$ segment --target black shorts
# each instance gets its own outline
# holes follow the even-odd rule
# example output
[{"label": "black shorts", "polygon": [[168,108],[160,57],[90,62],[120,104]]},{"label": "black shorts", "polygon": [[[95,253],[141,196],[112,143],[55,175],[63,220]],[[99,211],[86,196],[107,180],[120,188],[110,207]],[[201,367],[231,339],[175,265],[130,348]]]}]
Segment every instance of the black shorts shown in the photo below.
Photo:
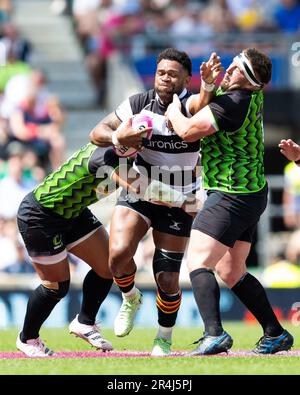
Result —
[{"label": "black shorts", "polygon": [[192,225],[192,229],[198,230],[212,237],[228,247],[233,247],[237,240],[251,242],[258,222],[267,205],[268,188],[267,184],[261,191],[247,194],[231,194],[218,191],[209,191],[207,199],[203,207],[196,216]]},{"label": "black shorts", "polygon": [[69,248],[74,243],[87,235],[101,226],[101,224],[88,208],[85,208],[79,216],[73,219],[66,219],[54,213],[49,209],[43,207],[35,198],[31,191],[23,200],[18,210],[17,219],[18,227],[30,257],[45,256],[51,256],[56,255]]},{"label": "black shorts", "polygon": [[132,199],[128,196],[125,191],[122,191],[116,205],[129,208],[138,213],[143,217],[150,227],[150,226],[157,231],[183,237],[189,237],[193,220],[193,217],[180,208],[170,208],[166,206],[154,204],[147,201]]}]

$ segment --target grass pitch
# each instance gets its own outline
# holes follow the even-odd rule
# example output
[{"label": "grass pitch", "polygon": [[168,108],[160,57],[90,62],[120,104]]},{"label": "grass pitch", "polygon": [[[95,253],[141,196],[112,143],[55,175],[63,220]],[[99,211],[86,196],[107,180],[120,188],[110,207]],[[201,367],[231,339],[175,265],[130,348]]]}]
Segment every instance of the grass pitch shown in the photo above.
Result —
[{"label": "grass pitch", "polygon": [[[58,352],[65,352],[65,358],[38,359],[20,358],[20,354],[16,354],[15,342],[18,330],[0,330],[0,371],[2,375],[140,375],[272,375],[300,375],[300,328],[288,324],[284,325],[295,337],[294,351],[290,353],[286,352],[281,355],[261,356],[245,356],[240,352],[251,350],[261,335],[261,328],[256,324],[247,325],[243,323],[225,323],[224,328],[230,333],[234,340],[232,352],[227,355],[196,357],[190,358],[179,356],[160,358],[152,358],[144,354],[151,351],[153,339],[156,333],[156,329],[134,329],[129,336],[122,338],[115,337],[112,330],[104,329],[103,333],[105,337],[112,341],[114,347],[120,354],[131,351],[141,352],[137,357],[127,356],[110,356],[106,353],[88,353],[93,349],[85,342],[69,334],[67,329],[42,329],[41,337],[50,348]],[[203,329],[193,328],[175,328],[173,336],[173,351],[190,350],[194,348],[191,343],[201,337]],[[81,357],[76,357],[77,351],[82,351]]]}]

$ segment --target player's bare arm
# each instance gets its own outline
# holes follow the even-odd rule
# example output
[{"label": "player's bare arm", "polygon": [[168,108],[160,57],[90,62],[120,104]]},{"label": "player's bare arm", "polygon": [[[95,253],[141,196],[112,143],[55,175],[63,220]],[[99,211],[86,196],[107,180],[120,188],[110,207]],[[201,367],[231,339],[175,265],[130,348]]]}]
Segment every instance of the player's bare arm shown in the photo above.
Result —
[{"label": "player's bare arm", "polygon": [[180,101],[176,93],[173,97],[173,102],[169,105],[167,110],[166,115],[167,120],[171,123],[176,134],[180,137],[185,141],[189,142],[193,142],[198,140],[203,137],[213,134],[218,130],[218,128],[215,122],[209,106],[206,106],[190,118],[185,117],[181,112]]},{"label": "player's bare arm", "polygon": [[192,95],[189,104],[189,110],[192,115],[196,114],[199,111],[209,103],[214,95],[215,85],[216,80],[221,73],[224,69],[221,64],[220,57],[214,51],[207,62],[202,62],[200,69],[200,77],[201,81],[200,94]]},{"label": "player's bare arm", "polygon": [[131,118],[121,123],[120,119],[112,112],[106,117],[91,131],[90,136],[90,140],[95,144],[99,146],[119,145],[123,145],[127,147],[132,147],[138,150],[140,150],[142,146],[142,135],[152,128],[146,128],[141,131],[139,130],[134,130],[132,127],[132,120]]},{"label": "player's bare arm", "polygon": [[[280,149],[280,151],[288,160],[297,162],[300,161],[300,146],[292,140],[290,139],[287,140],[283,139],[283,141],[282,139],[278,145],[278,146]],[[300,162],[296,164],[300,166]]]},{"label": "player's bare arm", "polygon": [[180,207],[189,212],[191,204],[199,204],[197,199],[195,198],[193,202],[187,202],[186,197],[180,192],[175,191],[168,185],[156,180],[151,182],[151,180],[135,171],[132,167],[126,166],[127,167],[121,166],[114,170],[110,177],[116,184],[116,185],[121,187],[129,193],[139,199],[150,202],[154,204],[163,205],[169,207]]},{"label": "player's bare arm", "polygon": [[90,141],[96,145],[104,147],[107,146],[112,145],[112,133],[120,126],[121,122],[115,114],[116,113],[112,112],[104,118],[94,127],[90,133]]}]

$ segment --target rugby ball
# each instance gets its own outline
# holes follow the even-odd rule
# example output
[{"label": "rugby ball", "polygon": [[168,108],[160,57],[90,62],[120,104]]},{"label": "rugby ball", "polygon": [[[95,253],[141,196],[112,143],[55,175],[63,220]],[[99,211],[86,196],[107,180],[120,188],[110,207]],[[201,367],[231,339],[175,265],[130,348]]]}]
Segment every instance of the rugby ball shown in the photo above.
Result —
[{"label": "rugby ball", "polygon": [[[142,138],[151,139],[153,123],[152,124],[152,119],[148,116],[144,114],[136,114],[132,119],[132,128],[136,131],[142,131],[142,130],[147,128],[151,128],[151,129],[142,134]],[[135,148],[123,146],[124,145],[119,145],[121,146],[115,146],[114,149],[117,155],[121,157],[126,157],[133,156],[138,152]]]}]

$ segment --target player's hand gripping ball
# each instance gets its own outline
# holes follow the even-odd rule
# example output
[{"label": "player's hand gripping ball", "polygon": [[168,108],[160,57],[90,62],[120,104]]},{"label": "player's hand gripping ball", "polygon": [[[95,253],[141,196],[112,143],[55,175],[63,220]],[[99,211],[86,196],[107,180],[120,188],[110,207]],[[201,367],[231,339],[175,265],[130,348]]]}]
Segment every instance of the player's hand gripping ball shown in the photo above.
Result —
[{"label": "player's hand gripping ball", "polygon": [[[151,128],[151,129],[148,130],[141,134],[142,138],[145,138],[150,140],[152,135],[152,129],[153,126],[152,119],[148,116],[144,114],[138,114],[133,117],[132,122],[132,128],[136,131],[143,131],[144,129]],[[133,156],[137,153],[136,149],[132,147],[128,147],[121,145],[119,146],[115,146],[114,149],[118,156],[122,157],[126,157]]]}]

